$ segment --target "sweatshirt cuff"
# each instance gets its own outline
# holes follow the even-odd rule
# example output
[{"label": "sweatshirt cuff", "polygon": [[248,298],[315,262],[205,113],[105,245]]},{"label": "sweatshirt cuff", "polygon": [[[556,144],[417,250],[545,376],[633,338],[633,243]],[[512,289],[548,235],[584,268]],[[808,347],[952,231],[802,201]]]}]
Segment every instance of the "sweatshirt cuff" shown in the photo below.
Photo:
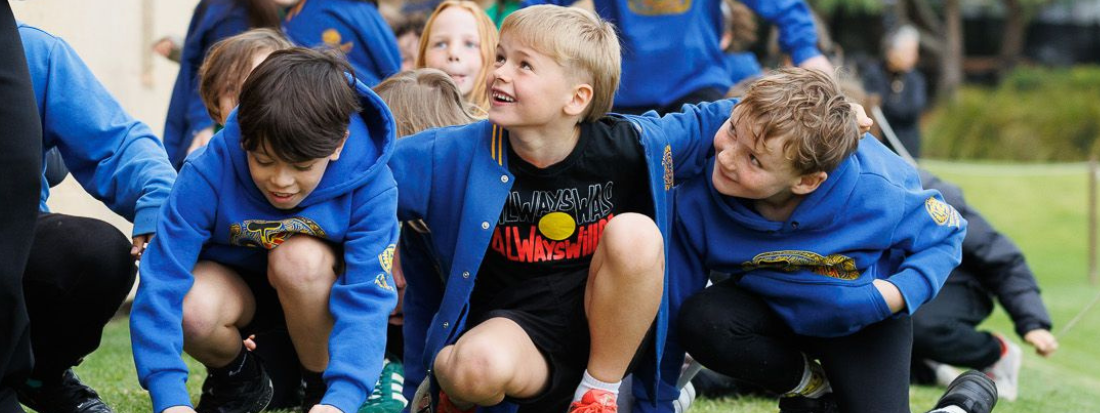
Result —
[{"label": "sweatshirt cuff", "polygon": [[349,381],[343,380],[336,380],[329,383],[327,391],[320,404],[330,405],[335,407],[346,413],[352,413],[357,412],[360,406],[366,399],[367,395],[367,391],[359,386]]},{"label": "sweatshirt cuff", "polygon": [[790,53],[792,60],[796,65],[800,65],[804,61],[817,56],[822,55],[815,45],[806,45],[798,48]]},{"label": "sweatshirt cuff", "polygon": [[899,273],[885,280],[897,286],[901,293],[905,302],[905,308],[909,315],[915,313],[920,306],[927,302],[935,295],[935,291],[926,278],[920,274],[910,269]]},{"label": "sweatshirt cuff", "polygon": [[157,205],[156,207],[148,207],[137,210],[133,220],[133,236],[148,234],[151,234],[155,232],[160,209]]},{"label": "sweatshirt cuff", "polygon": [[186,406],[191,407],[190,397],[185,384],[187,376],[184,374],[180,374],[172,372],[164,372],[155,374],[148,379],[148,387],[152,401],[154,413],[163,412],[165,409],[176,406]]}]

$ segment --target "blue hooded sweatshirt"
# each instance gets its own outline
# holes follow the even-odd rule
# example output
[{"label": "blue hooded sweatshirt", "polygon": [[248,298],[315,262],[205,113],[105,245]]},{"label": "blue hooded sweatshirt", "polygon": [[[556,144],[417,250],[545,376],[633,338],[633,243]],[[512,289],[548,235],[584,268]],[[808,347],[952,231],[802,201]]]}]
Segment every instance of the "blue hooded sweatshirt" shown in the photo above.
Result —
[{"label": "blue hooded sweatshirt", "polygon": [[249,30],[248,9],[238,0],[203,0],[196,7],[189,25],[182,51],[179,71],[173,89],[165,123],[164,144],[173,166],[178,170],[182,165],[195,134],[204,129],[211,128],[214,124],[199,94],[199,85],[198,72],[208,51],[213,44],[223,39]]},{"label": "blue hooded sweatshirt", "polygon": [[[431,130],[400,140],[390,163],[400,189],[399,218],[404,221],[422,219],[431,231],[431,249],[439,256],[403,255],[401,259],[408,286],[405,297],[405,395],[410,401],[420,382],[428,375],[436,355],[443,347],[456,341],[465,327],[465,314],[478,270],[489,246],[495,223],[499,218],[514,179],[508,168],[506,148],[509,143],[504,130],[486,121],[469,125]],[[634,124],[632,128],[644,149],[648,167],[648,176],[657,224],[664,234],[671,229],[671,190],[676,180],[689,178],[701,172],[714,134],[730,115],[734,101],[724,100],[715,103],[684,107],[684,111],[660,118],[653,116],[625,116],[621,118]],[[656,324],[654,351],[635,369],[635,411],[652,411],[657,408],[654,385],[661,375],[657,368],[667,331],[667,299],[663,299]],[[506,403],[488,411],[512,411],[516,406]],[[444,289],[436,271],[422,271],[438,267],[446,280]],[[669,406],[675,395],[660,401]]]},{"label": "blue hooded sweatshirt", "polygon": [[188,157],[162,213],[157,235],[151,242],[141,267],[142,278],[130,320],[134,356],[141,385],[150,391],[155,413],[172,406],[191,405],[185,384],[189,371],[180,356],[183,346],[182,326],[182,302],[193,283],[192,269],[198,260],[210,260],[236,267],[252,268],[259,274],[266,274],[266,252],[297,232],[317,237],[342,246],[346,268],[332,288],[329,305],[335,321],[328,345],[330,360],[324,376],[328,389],[322,403],[334,406],[345,412],[354,412],[369,395],[381,371],[388,315],[397,303],[390,272],[398,228],[396,218],[397,190],[387,162],[395,139],[393,118],[381,99],[360,82],[356,84],[364,111],[351,119],[350,134],[339,159],[330,163],[317,188],[292,210],[275,209],[264,197],[251,178],[245,153],[240,146],[240,130],[234,110],[224,127],[205,148]]},{"label": "blue hooded sweatshirt", "polygon": [[398,72],[401,67],[401,56],[392,30],[383,19],[374,3],[364,0],[302,0],[287,13],[283,28],[287,36],[297,44],[308,47],[327,46],[341,50],[354,68],[356,77],[368,86],[373,87],[387,77]]},{"label": "blue hooded sweatshirt", "polygon": [[953,269],[960,263],[966,221],[934,190],[923,190],[916,171],[872,137],[862,138],[857,151],[831,172],[823,184],[804,199],[785,222],[770,221],[752,210],[751,201],[723,195],[715,190],[709,174],[677,187],[674,252],[669,265],[679,283],[688,285],[687,294],[705,286],[708,271],[728,273],[739,279],[739,286],[760,295],[797,334],[824,337],[846,336],[893,315],[872,281],[879,278],[898,286],[910,315],[935,296]]},{"label": "blue hooded sweatshirt", "polygon": [[[630,0],[595,0],[595,9],[599,15],[617,26],[622,45],[622,71],[621,84],[614,104],[619,107],[664,107],[695,91],[706,88],[719,88],[724,91],[732,86],[730,73],[726,68],[720,42],[723,26],[720,7],[722,0],[670,0],[652,1]],[[784,51],[790,54],[796,64],[820,54],[816,46],[817,36],[809,7],[801,0],[744,0],[743,3],[764,19],[778,26],[780,33],[779,41]],[[526,0],[527,5],[544,4],[571,5],[575,0]]]},{"label": "blue hooded sweatshirt", "polygon": [[[66,164],[76,179],[88,193],[134,224],[133,235],[151,234],[155,231],[159,208],[167,198],[176,176],[158,139],[147,126],[130,116],[102,85],[70,46],[62,40],[40,29],[19,22],[18,27],[26,57],[43,130],[43,156],[53,147],[59,148]],[[50,187],[43,175],[39,209],[46,213]]]}]

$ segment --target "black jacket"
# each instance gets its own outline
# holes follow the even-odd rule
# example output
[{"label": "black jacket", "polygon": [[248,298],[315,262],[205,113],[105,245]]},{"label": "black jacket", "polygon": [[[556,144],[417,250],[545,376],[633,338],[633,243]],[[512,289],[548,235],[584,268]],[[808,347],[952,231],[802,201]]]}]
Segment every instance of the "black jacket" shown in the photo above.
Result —
[{"label": "black jacket", "polygon": [[960,188],[937,177],[925,170],[920,170],[920,177],[925,188],[939,190],[947,202],[954,207],[969,223],[963,245],[963,257],[961,265],[953,270],[946,283],[965,283],[995,296],[1013,320],[1017,334],[1021,336],[1034,329],[1050,329],[1052,324],[1046,308],[1040,296],[1040,290],[1033,274],[1026,262],[1022,252],[1014,242],[991,226],[977,211],[966,204]]}]

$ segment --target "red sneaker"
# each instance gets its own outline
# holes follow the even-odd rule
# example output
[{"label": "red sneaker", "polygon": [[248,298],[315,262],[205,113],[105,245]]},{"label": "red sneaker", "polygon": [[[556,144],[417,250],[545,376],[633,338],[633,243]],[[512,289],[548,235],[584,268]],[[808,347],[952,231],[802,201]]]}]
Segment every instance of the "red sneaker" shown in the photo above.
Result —
[{"label": "red sneaker", "polygon": [[583,395],[581,400],[571,403],[569,413],[617,413],[617,401],[616,395],[604,390],[590,389]]}]

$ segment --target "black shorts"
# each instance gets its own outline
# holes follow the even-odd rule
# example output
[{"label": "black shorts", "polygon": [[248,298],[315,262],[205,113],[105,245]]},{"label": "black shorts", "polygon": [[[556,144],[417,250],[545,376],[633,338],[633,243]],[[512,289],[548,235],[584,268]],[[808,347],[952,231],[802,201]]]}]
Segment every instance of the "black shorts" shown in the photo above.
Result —
[{"label": "black shorts", "polygon": [[242,339],[255,334],[256,350],[251,353],[258,358],[272,381],[274,392],[269,408],[297,408],[301,403],[299,392],[301,380],[301,369],[298,357],[288,332],[284,311],[278,298],[277,292],[268,280],[266,271],[261,272],[240,267],[231,267],[247,285],[255,300],[255,309],[253,317],[249,324],[240,329]]},{"label": "black shorts", "polygon": [[[590,345],[590,336],[584,303],[588,274],[588,268],[580,271],[536,278],[508,288],[495,294],[488,303],[474,303],[466,331],[491,318],[505,318],[519,325],[546,359],[549,366],[549,374],[546,390],[534,397],[521,399],[506,397],[505,401],[520,405],[520,412],[559,412],[566,411],[587,367]],[[631,364],[631,371],[650,341],[653,333],[651,328]]]}]

